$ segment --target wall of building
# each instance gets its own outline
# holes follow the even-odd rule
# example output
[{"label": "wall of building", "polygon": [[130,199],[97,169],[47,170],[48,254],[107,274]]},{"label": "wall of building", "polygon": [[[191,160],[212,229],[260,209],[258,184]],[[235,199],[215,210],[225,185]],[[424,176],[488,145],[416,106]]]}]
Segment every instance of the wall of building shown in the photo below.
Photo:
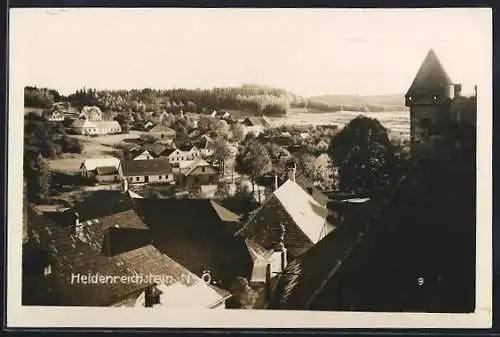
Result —
[{"label": "wall of building", "polygon": [[446,135],[449,129],[451,120],[449,105],[415,105],[410,108],[410,127],[411,151],[412,155],[421,158],[428,158],[439,157],[446,149]]},{"label": "wall of building", "polygon": [[200,152],[196,151],[183,152],[183,151],[176,150],[176,151],[170,154],[168,158],[169,158],[170,163],[178,163],[184,161],[188,161],[200,158]]},{"label": "wall of building", "polygon": [[[174,181],[174,177],[173,173],[169,173],[171,174],[161,175],[149,175],[148,178],[148,182],[151,183],[173,183]],[[127,176],[128,181],[131,183],[135,184],[142,183],[146,183],[146,176]]]},{"label": "wall of building", "polygon": [[120,177],[117,173],[116,175],[97,175],[96,178],[98,182],[118,182],[120,181]]}]

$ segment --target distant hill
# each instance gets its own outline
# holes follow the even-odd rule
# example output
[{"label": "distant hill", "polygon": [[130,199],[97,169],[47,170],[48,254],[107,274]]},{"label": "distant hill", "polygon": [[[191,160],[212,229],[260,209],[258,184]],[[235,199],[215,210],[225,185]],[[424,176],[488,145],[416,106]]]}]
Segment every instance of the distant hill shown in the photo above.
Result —
[{"label": "distant hill", "polygon": [[391,95],[326,95],[316,96],[309,98],[313,101],[316,101],[331,105],[337,105],[358,106],[362,105],[381,106],[389,108],[396,108],[400,107],[401,109],[405,108],[404,94],[393,94]]}]

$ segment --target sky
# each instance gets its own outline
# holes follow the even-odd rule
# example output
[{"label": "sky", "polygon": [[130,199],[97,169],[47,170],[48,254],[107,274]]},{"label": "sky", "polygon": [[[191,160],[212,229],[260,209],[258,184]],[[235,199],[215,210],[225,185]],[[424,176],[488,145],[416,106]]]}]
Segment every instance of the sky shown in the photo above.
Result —
[{"label": "sky", "polygon": [[328,94],[396,94],[405,93],[429,49],[433,48],[453,81],[462,84],[468,92],[491,72],[491,11],[487,9],[378,9],[374,10],[336,9],[113,9],[72,8],[68,9],[12,9],[10,15],[10,36],[11,60],[21,64],[23,82],[27,85],[54,88],[66,94],[84,86],[99,89],[161,88],[205,88],[240,85],[246,83],[263,84],[283,88],[304,96]]}]

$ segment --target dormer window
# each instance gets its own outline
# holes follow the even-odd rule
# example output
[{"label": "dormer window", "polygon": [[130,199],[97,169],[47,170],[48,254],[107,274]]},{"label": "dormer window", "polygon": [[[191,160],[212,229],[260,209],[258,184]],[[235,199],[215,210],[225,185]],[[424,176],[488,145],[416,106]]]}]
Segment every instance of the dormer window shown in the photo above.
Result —
[{"label": "dormer window", "polygon": [[51,264],[49,264],[45,266],[44,269],[44,276],[47,276],[53,273],[52,272]]}]

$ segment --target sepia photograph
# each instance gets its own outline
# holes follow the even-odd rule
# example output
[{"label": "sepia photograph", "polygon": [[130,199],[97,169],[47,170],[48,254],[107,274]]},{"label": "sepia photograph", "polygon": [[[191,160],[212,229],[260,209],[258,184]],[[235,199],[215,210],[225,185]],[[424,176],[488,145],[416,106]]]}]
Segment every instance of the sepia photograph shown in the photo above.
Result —
[{"label": "sepia photograph", "polygon": [[449,327],[491,328],[492,276],[491,144],[492,126],[492,10],[479,8],[418,9],[323,9],[43,8],[10,9],[9,28],[9,183],[7,238],[7,324],[12,326],[149,327]]}]

